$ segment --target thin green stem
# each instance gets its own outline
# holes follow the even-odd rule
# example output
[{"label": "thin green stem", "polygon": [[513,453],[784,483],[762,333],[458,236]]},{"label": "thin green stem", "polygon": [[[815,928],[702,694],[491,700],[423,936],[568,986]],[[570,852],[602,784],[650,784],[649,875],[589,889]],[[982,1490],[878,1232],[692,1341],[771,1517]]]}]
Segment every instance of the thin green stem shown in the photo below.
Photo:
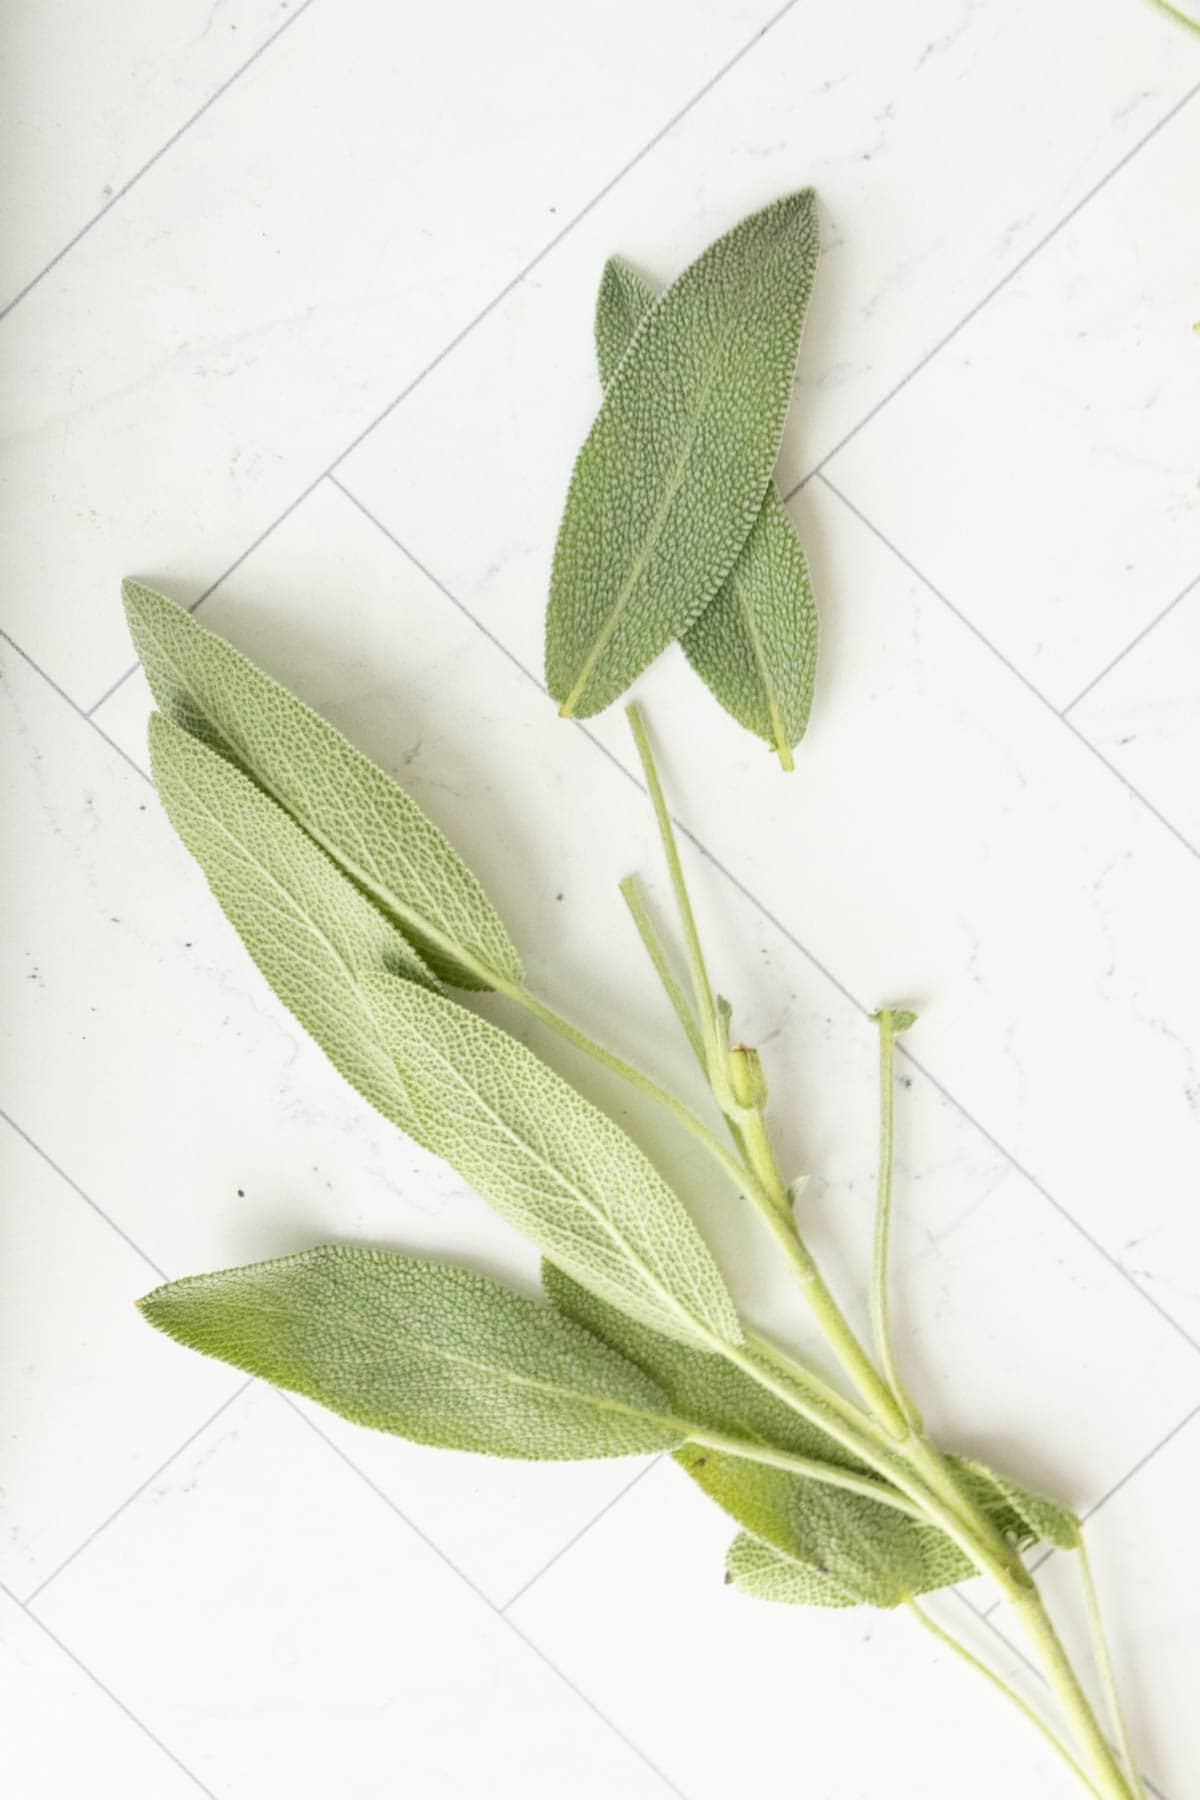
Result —
[{"label": "thin green stem", "polygon": [[1026,1701],[999,1675],[949,1632],[942,1627],[911,1598],[906,1603],[908,1609],[925,1630],[986,1680],[1025,1717],[1088,1792],[1096,1797],[1101,1793],[1050,1727]]},{"label": "thin green stem", "polygon": [[1078,1743],[1085,1754],[1100,1792],[1108,1800],[1135,1800],[1134,1792],[1097,1720],[1037,1589],[1031,1585],[1027,1592],[1013,1599],[1013,1607],[1026,1633],[1037,1652],[1050,1685],[1070,1723]]},{"label": "thin green stem", "polygon": [[665,950],[650,918],[636,878],[631,876],[620,882],[620,889],[653,967],[702,1069],[707,1069],[704,1043],[692,1009],[668,962]]},{"label": "thin green stem", "polygon": [[1150,5],[1174,21],[1184,26],[1193,32],[1200,34],[1200,21],[1183,11],[1169,0],[1149,0]]},{"label": "thin green stem", "polygon": [[873,1427],[872,1416],[824,1380],[808,1365],[799,1363],[766,1339],[747,1329],[745,1335],[745,1341],[759,1358],[773,1365],[786,1377],[793,1380],[802,1377],[805,1385],[827,1405],[838,1411],[848,1424],[857,1427]]},{"label": "thin green stem", "polygon": [[908,1425],[891,1395],[834,1298],[809,1250],[797,1234],[791,1221],[781,1216],[773,1200],[768,1198],[766,1205],[759,1203],[759,1211],[783,1252],[823,1334],[858,1390],[891,1437],[901,1440],[908,1435]]},{"label": "thin green stem", "polygon": [[689,1441],[703,1447],[799,1475],[826,1485],[833,1486],[858,1494],[903,1512],[911,1517],[924,1520],[926,1513],[922,1506],[886,1482],[839,1467],[826,1461],[807,1458],[779,1450],[769,1444],[729,1437],[703,1426],[688,1426]]},{"label": "thin green stem", "polygon": [[1138,1800],[1146,1800],[1146,1794],[1134,1753],[1125,1715],[1121,1703],[1101,1613],[1099,1598],[1089,1557],[1081,1534],[1076,1546],[1094,1655],[1111,1722],[1115,1730],[1127,1773]]},{"label": "thin green stem", "polygon": [[729,1109],[728,1077],[724,1065],[724,1050],[717,1024],[716,1007],[695,919],[683,872],[674,831],[639,708],[633,702],[625,710],[642,766],[653,807],[683,932],[687,958],[706,1056],[710,1081],[724,1112]]},{"label": "thin green stem", "polygon": [[[900,1376],[891,1339],[889,1313],[888,1276],[893,1165],[894,1117],[894,1048],[898,1015],[890,1008],[876,1014],[880,1044],[880,1138],[873,1268],[870,1302],[873,1335],[876,1352],[897,1405],[914,1431],[919,1434],[923,1429],[923,1421]],[[905,1023],[912,1022],[910,1015],[901,1015]]]},{"label": "thin green stem", "polygon": [[757,1191],[757,1177],[686,1105],[640,1070],[603,1046],[556,1013],[523,986],[493,974],[489,978],[495,990],[525,1010],[570,1044],[641,1092],[665,1110],[706,1149],[740,1191],[749,1193],[759,1206],[769,1206],[767,1195]]}]

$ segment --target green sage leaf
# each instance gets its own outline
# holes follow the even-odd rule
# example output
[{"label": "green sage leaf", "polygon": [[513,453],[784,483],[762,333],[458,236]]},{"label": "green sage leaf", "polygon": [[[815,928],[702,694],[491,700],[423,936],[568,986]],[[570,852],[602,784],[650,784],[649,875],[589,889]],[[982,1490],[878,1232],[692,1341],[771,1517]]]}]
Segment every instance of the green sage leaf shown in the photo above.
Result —
[{"label": "green sage leaf", "polygon": [[973,1459],[953,1456],[946,1458],[964,1485],[1002,1533],[1022,1551],[1041,1541],[1068,1550],[1077,1548],[1080,1540],[1080,1521],[1068,1508],[1028,1489]]},{"label": "green sage leaf", "polygon": [[673,638],[687,632],[728,576],[762,505],[779,447],[818,251],[815,197],[808,189],[763,208],[714,243],[676,280],[646,317],[612,379],[597,418],[576,460],[556,548],[547,618],[546,683],[564,715],[589,716],[613,701]]},{"label": "green sage leaf", "polygon": [[734,1540],[725,1568],[732,1583],[753,1596],[793,1604],[844,1607],[862,1605],[891,1609],[909,1598],[953,1584],[976,1573],[974,1565],[941,1530],[860,1495],[813,1481],[796,1480],[785,1515],[791,1541],[789,1547],[745,1533]]},{"label": "green sage leaf", "polygon": [[152,715],[149,730],[152,772],[164,809],[183,842],[202,867],[213,893],[268,983],[341,1073],[375,1108],[392,1118],[403,1112],[405,1098],[389,1051],[359,985],[364,971],[385,969],[431,987],[435,982],[413,947],[279,806],[220,754],[161,714]]},{"label": "green sage leaf", "polygon": [[132,638],[158,707],[174,722],[234,762],[288,812],[390,917],[440,978],[458,987],[482,989],[502,980],[522,981],[521,962],[504,926],[471,871],[412,799],[329,723],[175,603],[134,580],[124,582],[123,597]]},{"label": "green sage leaf", "polygon": [[[552,1260],[542,1266],[543,1287],[556,1308],[638,1366],[670,1398],[672,1414],[726,1435],[761,1442],[782,1450],[858,1472],[867,1471],[839,1442],[797,1413],[720,1354],[666,1337],[581,1285]],[[681,1463],[694,1477],[698,1473],[680,1456]]]},{"label": "green sage leaf", "polygon": [[681,1202],[626,1133],[512,1036],[452,1001],[412,983],[380,974],[361,981],[404,1090],[403,1130],[446,1161],[501,1215],[588,1288],[660,1331],[685,1340],[741,1342],[741,1330],[731,1297],[707,1247]]},{"label": "green sage leaf", "polygon": [[138,1302],[149,1322],[181,1343],[313,1400],[350,1420],[424,1444],[514,1458],[556,1460],[640,1454],[679,1444],[682,1432],[666,1414],[665,1398],[639,1370],[554,1310],[472,1271],[365,1248],[326,1246],[302,1254],[169,1283]]},{"label": "green sage leaf", "polygon": [[[819,635],[819,625],[806,558],[773,480],[739,556],[713,599],[679,640],[692,666],[731,716],[774,748],[785,768],[793,767],[792,750],[804,735],[812,705]],[[604,270],[597,302],[595,336],[602,383],[608,386],[638,327],[655,304],[654,289],[619,259],[610,258]]]}]

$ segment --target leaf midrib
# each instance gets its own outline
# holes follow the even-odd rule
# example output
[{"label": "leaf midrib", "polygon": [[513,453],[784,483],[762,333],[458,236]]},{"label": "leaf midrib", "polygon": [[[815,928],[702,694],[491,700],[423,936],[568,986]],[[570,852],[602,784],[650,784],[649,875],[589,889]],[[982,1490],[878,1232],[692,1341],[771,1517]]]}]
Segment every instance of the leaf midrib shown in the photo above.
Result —
[{"label": "leaf midrib", "polygon": [[[645,1420],[671,1428],[683,1438],[688,1436],[689,1428],[686,1422],[669,1415],[659,1414],[585,1390],[565,1387],[454,1352],[420,1338],[405,1337],[402,1346],[428,1358],[498,1379],[514,1387],[583,1403],[596,1409]],[[340,1330],[363,1345],[388,1350],[394,1349],[394,1340],[384,1332],[374,1330],[357,1318],[340,1320]],[[256,1297],[256,1317],[273,1314],[293,1323],[296,1314],[268,1297],[265,1301]]]}]

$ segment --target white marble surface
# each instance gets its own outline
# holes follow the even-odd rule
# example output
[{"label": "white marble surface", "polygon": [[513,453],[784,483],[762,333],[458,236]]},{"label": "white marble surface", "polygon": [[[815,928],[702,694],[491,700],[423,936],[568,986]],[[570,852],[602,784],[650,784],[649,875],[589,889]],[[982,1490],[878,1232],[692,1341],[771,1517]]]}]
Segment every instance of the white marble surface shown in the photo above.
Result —
[{"label": "white marble surface", "polygon": [[[512,1467],[374,1438],[190,1357],[144,1329],[129,1302],[160,1278],[339,1238],[420,1247],[533,1283],[537,1261],[458,1180],[400,1139],[342,1087],[260,982],[159,813],[144,771],[145,695],[118,616],[117,575],[156,577],[293,685],[406,782],[481,871],[547,997],[693,1095],[696,1077],[641,963],[614,884],[633,867],[666,899],[619,711],[581,731],[558,723],[537,679],[547,565],[570,459],[596,401],[588,325],[601,261],[618,250],[661,279],[746,208],[804,180],[820,188],[826,247],[780,474],[819,578],[826,646],[814,723],[790,781],[721,717],[672,653],[640,682],[681,821],[719,982],[768,1056],[787,1166],[812,1170],[807,1227],[840,1292],[854,1295],[870,1248],[875,1097],[869,1007],[895,997],[921,1006],[900,1095],[895,1317],[903,1353],[936,1430],[1094,1512],[1095,1554],[1147,1770],[1165,1800],[1200,1796],[1200,1604],[1189,1537],[1200,1464],[1200,811],[1200,511],[1193,174],[1200,137],[1200,44],[1140,0],[753,3],[749,0],[409,9],[374,0],[33,6],[0,4],[17,80],[0,129],[4,812],[0,947],[4,1370],[0,1639],[7,1697],[0,1780],[20,1800],[417,1794],[716,1796],[772,1790],[843,1800],[1068,1792],[1031,1733],[902,1618],[752,1607],[720,1585],[728,1523],[666,1463]],[[807,1338],[766,1252],[691,1152],[557,1043],[536,1045],[624,1121],[687,1192],[748,1307],[782,1334]],[[1037,1694],[982,1589],[944,1598],[940,1614]],[[1056,1557],[1048,1581],[1073,1639],[1079,1598]]]}]

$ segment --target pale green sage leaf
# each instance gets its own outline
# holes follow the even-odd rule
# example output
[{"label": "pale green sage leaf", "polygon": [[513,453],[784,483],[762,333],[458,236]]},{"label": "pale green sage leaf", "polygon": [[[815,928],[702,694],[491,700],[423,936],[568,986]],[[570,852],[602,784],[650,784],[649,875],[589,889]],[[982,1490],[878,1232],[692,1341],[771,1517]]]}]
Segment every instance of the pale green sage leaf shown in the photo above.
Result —
[{"label": "pale green sage leaf", "polygon": [[1020,1549],[1028,1549],[1039,1541],[1069,1550],[1077,1548],[1080,1540],[1080,1525],[1077,1516],[1060,1503],[1030,1490],[974,1459],[952,1456],[946,1459],[972,1496],[1002,1533]]},{"label": "pale green sage leaf", "polygon": [[794,1479],[790,1502],[779,1514],[773,1506],[768,1509],[773,1538],[779,1536],[785,1519],[790,1542],[787,1549],[754,1533],[748,1545],[743,1535],[733,1541],[726,1570],[734,1585],[757,1597],[796,1604],[842,1607],[864,1605],[890,1609],[911,1598],[955,1583],[977,1572],[968,1558],[941,1530],[853,1492],[810,1480]]},{"label": "pale green sage leaf", "polygon": [[498,980],[522,981],[521,962],[504,926],[473,874],[414,800],[329,723],[175,603],[136,581],[124,582],[123,596],[132,639],[158,706],[169,718],[237,764],[283,807],[392,919],[441,979],[463,988],[488,988]]},{"label": "pale green sage leaf", "polygon": [[[805,732],[812,704],[820,627],[807,562],[773,480],[740,554],[712,601],[680,638],[686,656],[720,703],[737,721],[775,748],[785,769],[793,766],[791,753]],[[595,336],[602,383],[607,387],[641,322],[653,307],[656,296],[650,285],[619,259],[610,257],[603,274],[596,309]]]},{"label": "pale green sage leaf", "polygon": [[666,1398],[640,1371],[554,1310],[473,1271],[368,1248],[326,1246],[302,1254],[169,1283],[138,1303],[150,1323],[184,1344],[315,1401],[352,1421],[424,1444],[512,1458],[557,1460],[641,1454],[677,1445],[683,1434],[667,1414]]},{"label": "pale green sage leaf", "polygon": [[806,1458],[821,1460],[854,1472],[865,1472],[865,1467],[834,1439],[719,1354],[665,1337],[587,1290],[549,1259],[542,1264],[542,1284],[551,1301],[568,1317],[597,1336],[636,1365],[668,1395],[673,1415],[730,1436],[757,1441]]},{"label": "pale green sage leaf", "polygon": [[403,1112],[405,1098],[393,1062],[359,984],[365,972],[388,970],[416,982],[436,985],[411,944],[347,878],[303,830],[252,781],[216,751],[159,713],[150,719],[151,766],[156,788],[172,825],[205,874],[214,895],[269,984],[342,1075],[376,1108],[392,1119]]},{"label": "pale green sage leaf", "polygon": [[403,1129],[423,1146],[447,1161],[495,1210],[588,1288],[657,1329],[688,1341],[740,1343],[742,1334],[731,1297],[704,1241],[681,1202],[626,1133],[516,1039],[450,1000],[409,982],[378,974],[361,982],[405,1093]]},{"label": "pale green sage leaf", "polygon": [[779,447],[818,251],[816,200],[809,189],[766,206],[716,241],[677,279],[648,314],[611,380],[597,419],[576,460],[556,549],[547,617],[546,682],[564,715],[588,716],[612,702],[673,638],[687,631],[718,591],[742,549],[762,505]]}]

